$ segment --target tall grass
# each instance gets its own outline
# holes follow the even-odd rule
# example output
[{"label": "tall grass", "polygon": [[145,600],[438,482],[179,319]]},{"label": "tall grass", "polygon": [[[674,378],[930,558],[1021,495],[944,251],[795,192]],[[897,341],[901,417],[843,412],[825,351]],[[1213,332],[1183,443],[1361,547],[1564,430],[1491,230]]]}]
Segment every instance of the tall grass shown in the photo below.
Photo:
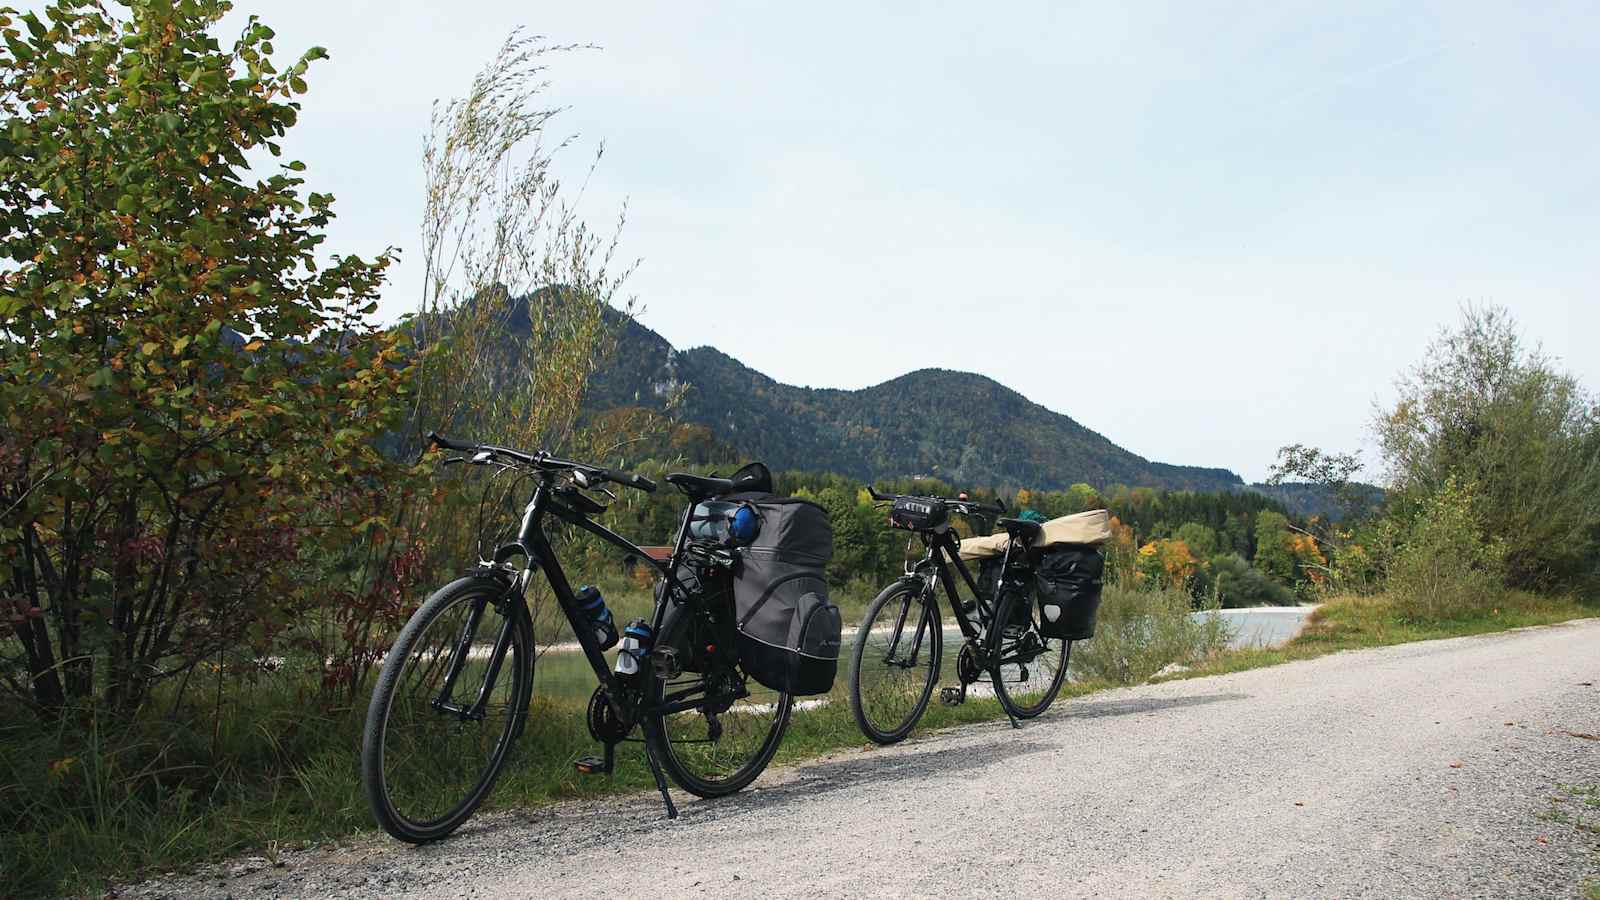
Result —
[{"label": "tall grass", "polygon": [[1105,587],[1095,638],[1075,645],[1070,670],[1074,676],[1124,685],[1140,683],[1169,665],[1193,663],[1225,650],[1230,636],[1227,623],[1218,616],[1193,616],[1193,598],[1187,590],[1172,587],[1136,588],[1125,582],[1109,584]]}]

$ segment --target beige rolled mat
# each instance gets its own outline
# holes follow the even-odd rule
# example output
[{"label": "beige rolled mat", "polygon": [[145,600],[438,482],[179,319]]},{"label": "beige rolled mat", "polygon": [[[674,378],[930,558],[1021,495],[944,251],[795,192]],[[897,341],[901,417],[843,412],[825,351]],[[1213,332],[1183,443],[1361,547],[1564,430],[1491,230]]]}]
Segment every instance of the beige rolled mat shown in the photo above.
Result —
[{"label": "beige rolled mat", "polygon": [[[1037,549],[1062,544],[1101,545],[1112,539],[1108,510],[1101,509],[1087,511],[1057,518],[1043,523],[1040,539],[1034,544]],[[977,560],[1003,555],[1009,543],[1009,535],[1003,532],[987,536],[968,538],[960,541],[960,557],[964,560]]]}]

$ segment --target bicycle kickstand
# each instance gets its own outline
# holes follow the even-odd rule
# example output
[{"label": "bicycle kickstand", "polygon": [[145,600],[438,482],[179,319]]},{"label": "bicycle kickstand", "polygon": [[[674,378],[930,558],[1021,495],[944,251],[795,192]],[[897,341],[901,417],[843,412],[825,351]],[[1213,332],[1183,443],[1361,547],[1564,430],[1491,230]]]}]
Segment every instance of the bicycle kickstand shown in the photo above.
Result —
[{"label": "bicycle kickstand", "polygon": [[[1015,730],[1020,730],[1022,726],[1016,717],[1011,712],[1009,709],[1005,709],[1007,716],[1012,728]],[[1000,679],[997,672],[994,679],[997,681]]]},{"label": "bicycle kickstand", "polygon": [[657,787],[662,797],[667,810],[667,815],[669,820],[677,818],[677,811],[670,795],[663,771],[650,743],[646,741],[644,746],[646,757]]}]

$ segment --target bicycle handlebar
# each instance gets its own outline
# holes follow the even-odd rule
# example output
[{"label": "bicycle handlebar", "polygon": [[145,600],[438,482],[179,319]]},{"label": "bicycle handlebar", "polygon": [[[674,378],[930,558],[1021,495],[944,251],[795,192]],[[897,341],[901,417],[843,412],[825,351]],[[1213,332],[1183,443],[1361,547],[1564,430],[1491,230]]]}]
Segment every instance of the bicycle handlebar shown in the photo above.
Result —
[{"label": "bicycle handlebar", "polygon": [[532,455],[516,450],[499,446],[473,444],[449,438],[430,430],[426,439],[431,446],[459,452],[474,453],[488,452],[545,471],[574,471],[583,473],[587,478],[603,482],[610,482],[649,493],[657,490],[657,483],[642,475],[595,466],[584,463],[556,458],[542,451]]},{"label": "bicycle handlebar", "polygon": [[872,500],[882,502],[891,502],[903,498],[936,500],[956,508],[959,513],[965,515],[979,514],[1002,515],[1008,511],[1003,501],[997,498],[994,505],[985,504],[978,501],[932,496],[881,494],[869,483],[866,487]]}]

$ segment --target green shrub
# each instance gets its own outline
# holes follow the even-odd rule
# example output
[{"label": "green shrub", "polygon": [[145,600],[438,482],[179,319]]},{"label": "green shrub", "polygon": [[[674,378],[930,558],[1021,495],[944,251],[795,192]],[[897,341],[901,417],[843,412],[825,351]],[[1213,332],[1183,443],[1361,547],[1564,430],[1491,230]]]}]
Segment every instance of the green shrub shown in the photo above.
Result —
[{"label": "green shrub", "polygon": [[1403,540],[1390,567],[1389,589],[1396,597],[1401,616],[1414,621],[1435,621],[1472,615],[1498,605],[1506,591],[1505,544],[1497,537],[1485,537],[1476,490],[1451,479],[1419,505],[1417,513],[1405,528]]},{"label": "green shrub", "polygon": [[1076,644],[1071,664],[1075,679],[1097,679],[1119,684],[1139,684],[1169,664],[1190,664],[1225,648],[1229,637],[1227,625],[1217,616],[1193,616],[1193,601],[1189,591],[1179,588],[1143,590],[1120,584],[1106,585],[1094,639]]},{"label": "green shrub", "polygon": [[1298,601],[1293,591],[1274,581],[1236,554],[1225,554],[1212,557],[1209,562],[1209,570],[1206,575],[1206,583],[1202,587],[1208,595],[1215,596],[1223,608],[1293,605]]}]

